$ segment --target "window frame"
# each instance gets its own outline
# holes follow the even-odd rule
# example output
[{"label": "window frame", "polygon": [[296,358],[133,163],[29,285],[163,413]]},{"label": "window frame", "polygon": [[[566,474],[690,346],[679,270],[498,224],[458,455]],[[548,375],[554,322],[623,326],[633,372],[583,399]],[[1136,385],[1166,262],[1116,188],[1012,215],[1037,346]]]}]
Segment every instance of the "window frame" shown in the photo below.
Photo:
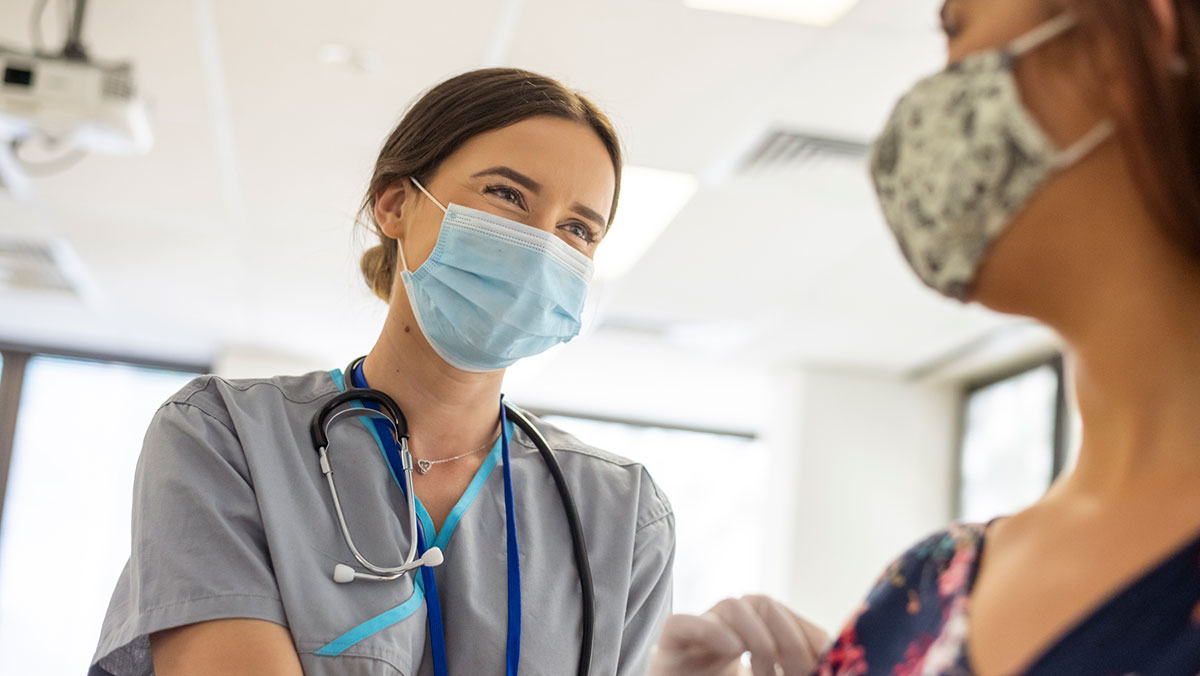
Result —
[{"label": "window frame", "polygon": [[116,364],[200,374],[211,373],[211,363],[168,360],[135,355],[92,351],[46,346],[0,342],[0,356],[3,362],[0,372],[0,530],[4,525],[4,510],[22,397],[28,365],[35,357],[61,358],[110,364]]},{"label": "window frame", "polygon": [[537,406],[527,406],[521,405],[522,409],[539,418],[552,417],[561,417],[594,422],[615,424],[639,428],[650,428],[736,438],[748,441],[760,441],[760,436],[757,432],[745,430],[712,426],[692,425],[638,418],[606,415],[548,408]]},{"label": "window frame", "polygon": [[1056,386],[1054,420],[1052,434],[1051,483],[1061,475],[1067,460],[1070,429],[1070,415],[1064,359],[1060,352],[1048,357],[1022,363],[989,376],[968,381],[962,389],[959,401],[957,425],[957,447],[954,457],[952,502],[955,518],[961,519],[963,512],[963,468],[968,430],[967,421],[971,398],[980,391],[1010,380],[1016,379],[1041,368],[1050,367],[1055,374]]}]

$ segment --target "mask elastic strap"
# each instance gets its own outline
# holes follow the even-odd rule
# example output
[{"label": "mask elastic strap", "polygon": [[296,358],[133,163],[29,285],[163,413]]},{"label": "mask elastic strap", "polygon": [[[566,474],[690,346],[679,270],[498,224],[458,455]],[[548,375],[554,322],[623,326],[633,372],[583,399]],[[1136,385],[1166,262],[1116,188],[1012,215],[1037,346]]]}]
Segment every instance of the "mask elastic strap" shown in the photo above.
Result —
[{"label": "mask elastic strap", "polygon": [[[440,209],[446,214],[447,208],[444,206],[435,198],[414,178],[410,177],[409,180],[414,185]],[[398,242],[399,258],[404,272],[410,272],[406,262],[402,243]]]},{"label": "mask elastic strap", "polygon": [[426,190],[424,186],[414,178],[410,177],[410,181],[426,196],[445,213],[449,210],[444,206]]},{"label": "mask elastic strap", "polygon": [[407,265],[404,253],[403,245],[401,241],[397,240],[397,246],[401,268],[401,271],[406,273],[410,272]]},{"label": "mask elastic strap", "polygon": [[1069,148],[1058,155],[1055,159],[1055,163],[1061,168],[1072,166],[1080,161],[1094,151],[1116,133],[1117,127],[1114,121],[1106,120],[1097,125],[1083,137]]},{"label": "mask elastic strap", "polygon": [[1012,41],[1007,49],[1013,56],[1021,56],[1060,36],[1078,24],[1078,19],[1072,14],[1066,13],[1046,22]]}]

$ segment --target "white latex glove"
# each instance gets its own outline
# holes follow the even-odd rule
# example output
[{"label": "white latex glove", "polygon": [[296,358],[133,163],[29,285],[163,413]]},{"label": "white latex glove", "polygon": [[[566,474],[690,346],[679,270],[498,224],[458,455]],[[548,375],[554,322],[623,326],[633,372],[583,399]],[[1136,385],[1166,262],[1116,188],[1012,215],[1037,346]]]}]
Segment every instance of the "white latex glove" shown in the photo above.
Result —
[{"label": "white latex glove", "polygon": [[[782,604],[764,595],[723,600],[701,616],[675,615],[666,620],[648,676],[778,676],[812,676],[828,638],[823,630],[795,614]],[[749,651],[752,669],[746,670],[740,659]]]}]

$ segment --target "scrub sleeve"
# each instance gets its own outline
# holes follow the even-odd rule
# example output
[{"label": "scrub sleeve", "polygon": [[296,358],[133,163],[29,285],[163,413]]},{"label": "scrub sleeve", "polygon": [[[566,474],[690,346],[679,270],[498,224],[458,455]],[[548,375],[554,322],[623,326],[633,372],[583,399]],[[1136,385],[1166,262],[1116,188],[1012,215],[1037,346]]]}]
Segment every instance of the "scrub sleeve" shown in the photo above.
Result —
[{"label": "scrub sleeve", "polygon": [[[618,676],[643,676],[648,670],[651,655],[663,625],[672,610],[673,567],[675,550],[675,528],[673,512],[654,516],[646,523],[640,526],[635,537],[632,574],[617,672]],[[664,499],[659,503],[659,509],[671,509]]]},{"label": "scrub sleeve", "polygon": [[109,607],[96,655],[99,661],[89,672],[89,676],[142,676],[150,662],[149,635],[158,631],[217,618],[254,618],[286,625],[284,610],[273,572],[253,483],[245,458],[233,432],[219,420],[192,403],[171,402],[159,409],[147,433],[135,476],[131,555]]}]

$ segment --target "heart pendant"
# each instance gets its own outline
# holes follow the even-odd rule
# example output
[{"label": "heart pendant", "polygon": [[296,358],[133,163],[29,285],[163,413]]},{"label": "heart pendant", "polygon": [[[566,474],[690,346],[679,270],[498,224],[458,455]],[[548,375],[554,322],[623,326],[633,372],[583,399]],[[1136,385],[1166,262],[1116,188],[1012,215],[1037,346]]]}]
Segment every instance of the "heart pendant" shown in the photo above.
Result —
[{"label": "heart pendant", "polygon": [[433,464],[431,461],[423,459],[417,459],[417,467],[420,474],[425,475],[432,468]]}]

